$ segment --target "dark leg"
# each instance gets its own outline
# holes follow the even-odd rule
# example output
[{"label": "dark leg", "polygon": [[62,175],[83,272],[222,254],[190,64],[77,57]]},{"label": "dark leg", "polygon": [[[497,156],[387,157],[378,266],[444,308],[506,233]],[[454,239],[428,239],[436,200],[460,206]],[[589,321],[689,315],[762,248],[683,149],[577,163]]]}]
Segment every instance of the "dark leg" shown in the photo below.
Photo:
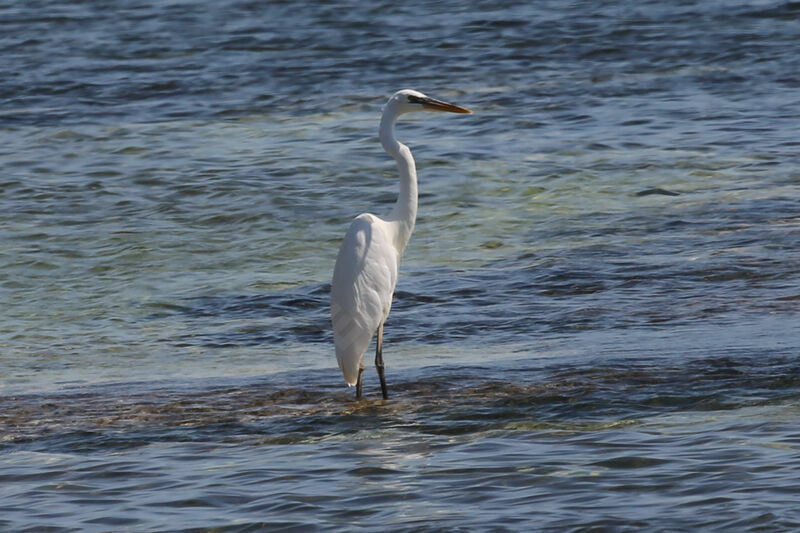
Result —
[{"label": "dark leg", "polygon": [[363,368],[359,368],[358,379],[357,378],[356,391],[356,399],[361,399],[362,395],[362,384]]},{"label": "dark leg", "polygon": [[382,355],[383,333],[383,324],[381,324],[377,331],[376,353],[375,362],[376,368],[379,376],[383,398],[388,400],[388,395],[384,372],[384,365]]}]

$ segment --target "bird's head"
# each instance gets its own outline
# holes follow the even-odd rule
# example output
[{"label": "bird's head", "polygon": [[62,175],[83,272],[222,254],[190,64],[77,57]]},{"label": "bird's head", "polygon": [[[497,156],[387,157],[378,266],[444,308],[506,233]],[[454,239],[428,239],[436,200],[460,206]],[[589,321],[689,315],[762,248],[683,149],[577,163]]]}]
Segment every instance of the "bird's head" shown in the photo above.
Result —
[{"label": "bird's head", "polygon": [[386,105],[393,108],[398,115],[403,113],[423,111],[446,112],[466,114],[472,113],[472,111],[466,108],[429,97],[420,92],[408,89],[397,91],[392,97]]}]

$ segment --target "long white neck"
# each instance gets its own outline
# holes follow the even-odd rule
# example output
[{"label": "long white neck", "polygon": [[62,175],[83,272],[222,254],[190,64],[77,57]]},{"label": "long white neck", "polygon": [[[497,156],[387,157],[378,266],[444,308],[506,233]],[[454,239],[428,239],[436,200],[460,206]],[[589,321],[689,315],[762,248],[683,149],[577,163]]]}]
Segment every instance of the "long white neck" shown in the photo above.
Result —
[{"label": "long white neck", "polygon": [[395,245],[401,254],[409,240],[414,228],[417,213],[418,197],[417,177],[414,159],[409,148],[398,141],[394,133],[394,127],[398,114],[387,108],[382,117],[379,132],[379,137],[383,147],[396,161],[400,180],[399,195],[393,209],[386,220],[392,224],[396,230],[395,239]]}]

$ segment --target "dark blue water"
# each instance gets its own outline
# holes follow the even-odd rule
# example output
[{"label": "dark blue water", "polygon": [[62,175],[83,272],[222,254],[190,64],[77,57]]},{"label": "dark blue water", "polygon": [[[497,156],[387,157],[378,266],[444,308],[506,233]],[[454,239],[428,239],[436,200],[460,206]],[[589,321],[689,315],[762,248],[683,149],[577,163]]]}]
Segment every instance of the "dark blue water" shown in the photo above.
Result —
[{"label": "dark blue water", "polygon": [[[793,2],[454,3],[442,2],[288,4],[184,2],[106,4],[40,2],[0,5],[0,439],[0,530],[17,531],[478,531],[792,531],[799,528],[800,418],[800,217],[797,125],[800,120],[800,4]],[[367,369],[364,401],[354,401],[335,364],[327,305],[335,252],[350,219],[361,212],[387,213],[396,196],[395,167],[376,140],[380,108],[391,93],[408,87],[473,108],[473,116],[415,116],[398,124],[398,135],[415,152],[420,178],[420,211],[384,336],[390,401],[380,400],[374,371]]]}]

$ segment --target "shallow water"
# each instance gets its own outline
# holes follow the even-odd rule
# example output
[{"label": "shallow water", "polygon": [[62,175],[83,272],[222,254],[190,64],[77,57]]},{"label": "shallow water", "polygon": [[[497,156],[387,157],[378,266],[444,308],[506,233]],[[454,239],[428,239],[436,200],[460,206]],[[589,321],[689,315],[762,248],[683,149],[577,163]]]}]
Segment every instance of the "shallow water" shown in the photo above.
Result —
[{"label": "shallow water", "polygon": [[[437,3],[296,5],[135,3],[116,9],[90,2],[67,6],[45,2],[0,7],[0,165],[0,306],[0,530],[21,531],[337,530],[794,530],[800,526],[797,508],[799,383],[800,221],[798,156],[800,8],[793,2],[573,3]],[[368,368],[365,401],[355,402],[335,366],[327,305],[330,277],[339,241],[353,215],[389,211],[397,191],[393,164],[375,138],[380,107],[391,92],[407,86],[471,107],[474,116],[413,116],[398,125],[398,136],[414,150],[420,177],[420,210],[385,333],[390,401],[380,401],[375,376]]]}]

